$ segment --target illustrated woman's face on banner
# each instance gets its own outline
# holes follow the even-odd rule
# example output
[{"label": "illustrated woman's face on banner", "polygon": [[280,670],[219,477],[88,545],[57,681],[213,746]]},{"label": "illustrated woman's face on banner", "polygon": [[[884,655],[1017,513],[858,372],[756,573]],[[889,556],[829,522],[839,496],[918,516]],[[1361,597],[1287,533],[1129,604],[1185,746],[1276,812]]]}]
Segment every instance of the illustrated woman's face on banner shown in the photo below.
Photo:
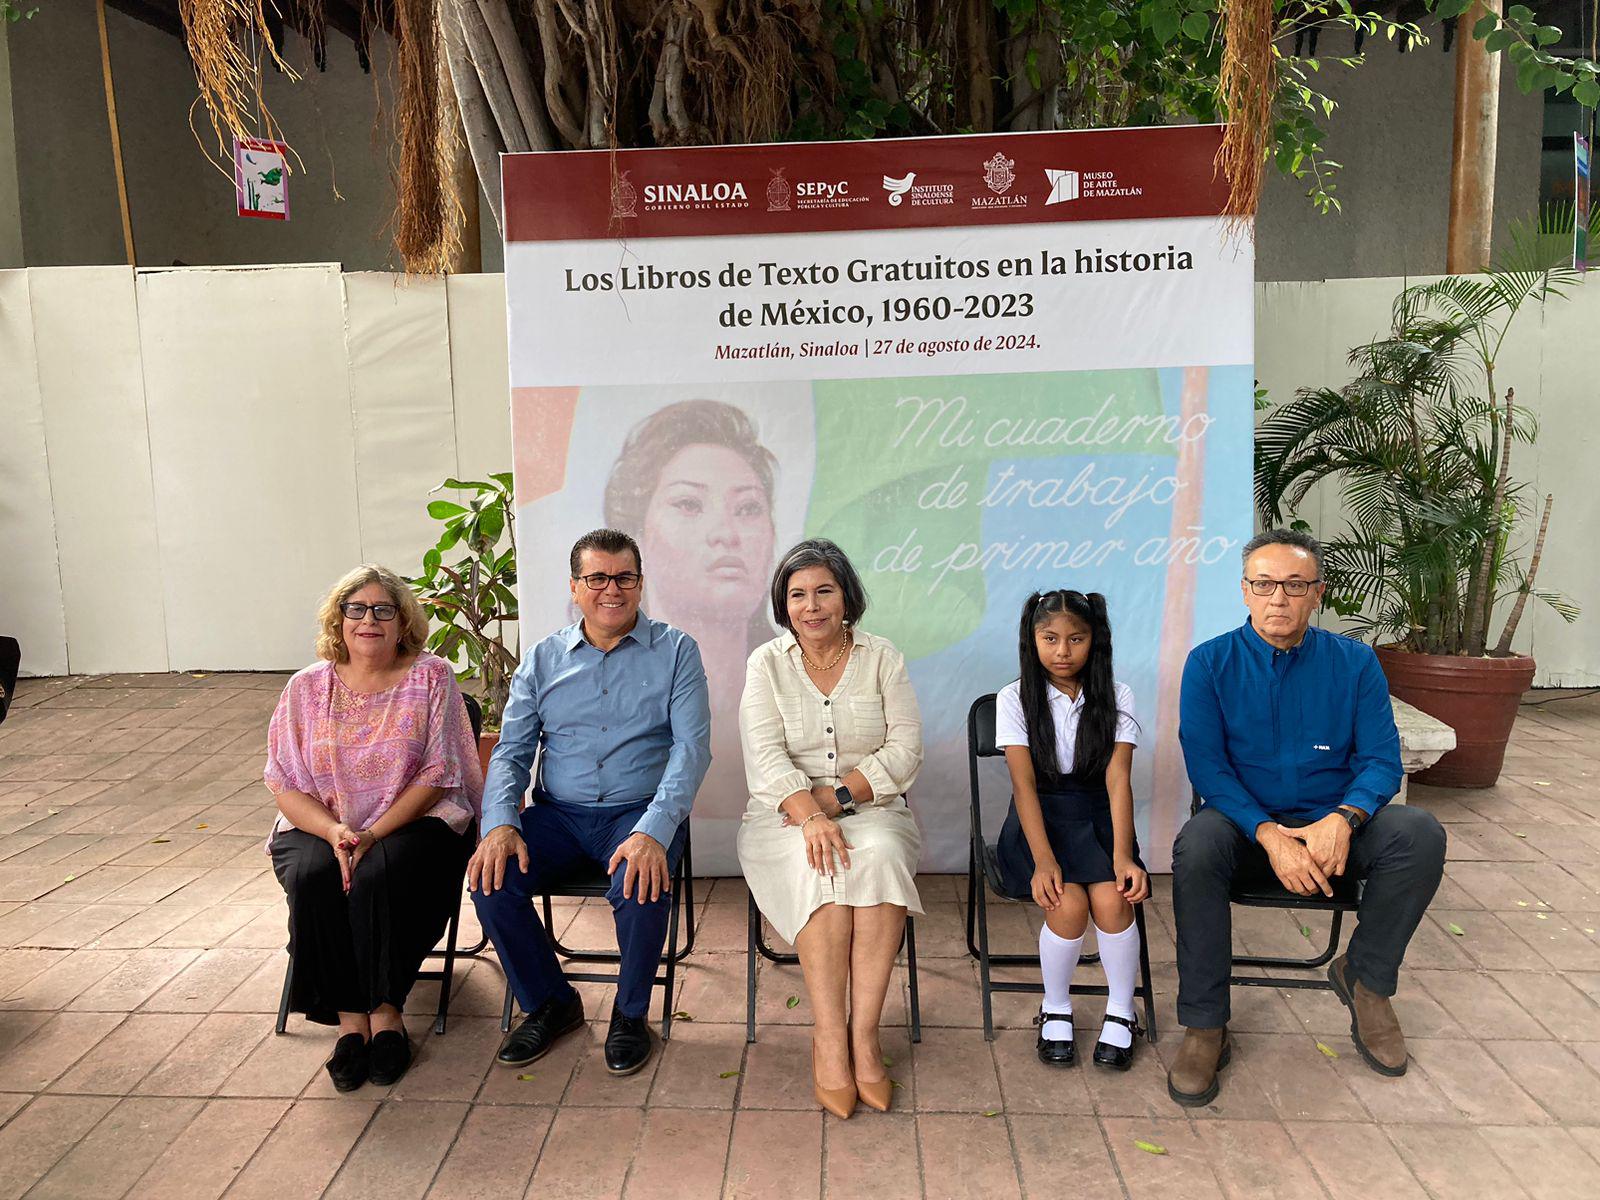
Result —
[{"label": "illustrated woman's face on banner", "polygon": [[762,482],[748,462],[734,450],[718,445],[697,444],[685,447],[666,463],[646,509],[642,541],[643,557],[657,565],[651,579],[651,599],[664,615],[684,611],[713,611],[744,618],[764,602],[774,541],[772,513]]}]

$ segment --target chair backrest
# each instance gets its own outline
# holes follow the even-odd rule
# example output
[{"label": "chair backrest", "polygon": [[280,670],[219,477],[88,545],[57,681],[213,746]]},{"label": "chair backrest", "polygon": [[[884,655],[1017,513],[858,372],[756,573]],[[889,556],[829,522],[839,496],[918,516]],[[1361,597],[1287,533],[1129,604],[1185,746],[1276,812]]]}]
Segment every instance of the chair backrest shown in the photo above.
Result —
[{"label": "chair backrest", "polygon": [[14,637],[0,636],[0,721],[4,720],[14,696],[20,668],[20,644]]},{"label": "chair backrest", "polygon": [[1004,752],[996,747],[996,694],[990,693],[976,699],[969,710],[967,725],[970,787],[970,818],[972,835],[981,842],[982,838],[981,798],[978,762],[980,758],[1001,757]]},{"label": "chair backrest", "polygon": [[483,714],[481,704],[474,696],[463,693],[463,698],[472,732],[475,739],[482,734]]}]

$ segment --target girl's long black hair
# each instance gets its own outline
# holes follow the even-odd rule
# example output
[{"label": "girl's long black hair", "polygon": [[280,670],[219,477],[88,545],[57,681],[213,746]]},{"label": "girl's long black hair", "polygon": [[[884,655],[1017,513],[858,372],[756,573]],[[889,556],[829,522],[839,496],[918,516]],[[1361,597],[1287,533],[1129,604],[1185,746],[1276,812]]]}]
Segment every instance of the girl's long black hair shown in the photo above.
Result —
[{"label": "girl's long black hair", "polygon": [[1032,594],[1024,604],[1019,629],[1020,696],[1036,778],[1045,791],[1062,778],[1058,763],[1055,726],[1049,712],[1050,683],[1036,647],[1035,630],[1063,612],[1077,618],[1089,628],[1092,640],[1089,656],[1079,677],[1085,706],[1078,726],[1072,775],[1090,778],[1103,774],[1111,758],[1118,718],[1113,669],[1113,647],[1105,600],[1102,594],[1063,590]]}]

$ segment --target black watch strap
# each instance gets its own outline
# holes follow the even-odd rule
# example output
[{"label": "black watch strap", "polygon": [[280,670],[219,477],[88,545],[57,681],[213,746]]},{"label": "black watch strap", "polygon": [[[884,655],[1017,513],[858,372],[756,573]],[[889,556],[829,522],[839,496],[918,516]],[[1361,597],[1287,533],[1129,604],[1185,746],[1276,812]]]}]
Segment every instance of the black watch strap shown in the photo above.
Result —
[{"label": "black watch strap", "polygon": [[1360,810],[1349,807],[1342,806],[1336,810],[1342,817],[1353,831],[1358,830],[1365,821],[1365,813]]},{"label": "black watch strap", "polygon": [[848,788],[842,785],[835,788],[835,792],[842,811],[842,815],[853,815],[857,810],[856,804]]}]

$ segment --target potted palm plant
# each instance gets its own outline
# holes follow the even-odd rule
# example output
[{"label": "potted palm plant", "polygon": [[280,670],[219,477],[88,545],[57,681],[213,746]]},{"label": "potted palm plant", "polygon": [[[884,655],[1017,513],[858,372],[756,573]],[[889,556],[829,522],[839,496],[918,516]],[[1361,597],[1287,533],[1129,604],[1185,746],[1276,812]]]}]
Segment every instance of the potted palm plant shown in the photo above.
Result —
[{"label": "potted palm plant", "polygon": [[1565,242],[1550,228],[1518,229],[1508,259],[1480,275],[1452,277],[1404,289],[1394,302],[1388,336],[1350,351],[1356,378],[1341,388],[1301,389],[1292,401],[1273,409],[1256,434],[1256,501],[1263,519],[1274,524],[1290,520],[1313,486],[1328,479],[1341,485],[1347,524],[1326,542],[1327,605],[1346,619],[1353,633],[1373,638],[1392,693],[1455,728],[1458,747],[1415,778],[1438,786],[1487,787],[1497,780],[1520,698],[1533,681],[1534,660],[1512,650],[1529,598],[1548,604],[1569,623],[1580,611],[1568,598],[1535,585],[1554,497],[1536,497],[1511,472],[1512,445],[1536,439],[1535,417],[1496,376],[1496,360],[1520,311],[1563,295],[1574,281],[1569,223]]},{"label": "potted palm plant", "polygon": [[512,478],[509,472],[490,475],[489,481],[447,479],[433,491],[449,488],[470,494],[465,505],[438,498],[428,504],[428,513],[444,524],[439,539],[424,555],[421,575],[408,581],[435,625],[427,647],[454,664],[466,663],[457,674],[461,682],[477,681],[477,692],[485,713],[479,751],[485,770],[498,735],[518,657],[506,645],[506,625],[518,619]]}]

